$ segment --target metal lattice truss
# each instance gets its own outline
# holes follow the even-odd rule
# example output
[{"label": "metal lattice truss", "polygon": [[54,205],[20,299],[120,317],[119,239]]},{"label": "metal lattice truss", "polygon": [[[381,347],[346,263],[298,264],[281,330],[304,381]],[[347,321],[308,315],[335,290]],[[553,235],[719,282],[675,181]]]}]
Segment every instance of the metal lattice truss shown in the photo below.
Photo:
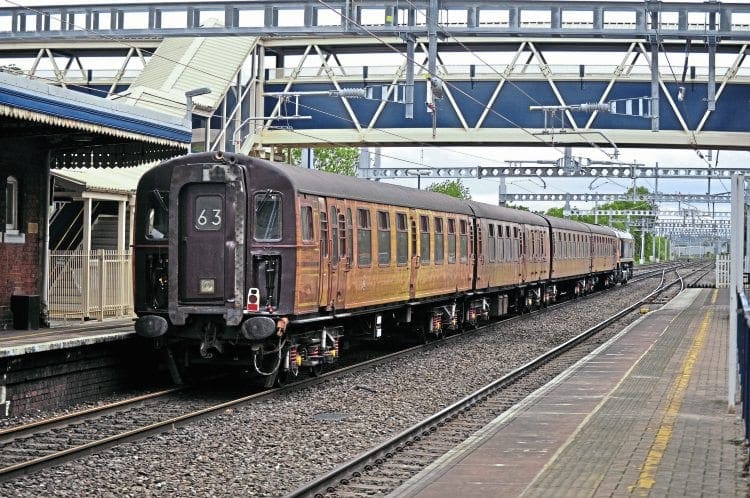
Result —
[{"label": "metal lattice truss", "polygon": [[[6,69],[66,84],[95,84],[110,90],[129,81],[149,59],[151,49],[165,36],[260,36],[259,47],[247,61],[245,75],[234,81],[218,114],[222,129],[209,132],[211,149],[247,151],[267,146],[464,144],[469,145],[573,145],[597,147],[615,159],[620,146],[671,146],[738,149],[750,142],[750,123],[724,124],[724,113],[736,111],[736,103],[750,82],[747,45],[750,41],[750,5],[739,3],[588,2],[516,1],[486,5],[463,1],[441,6],[426,0],[390,5],[373,0],[232,2],[127,4],[0,8],[0,53]],[[340,90],[364,86],[379,90],[369,94],[379,102],[342,96],[320,100],[300,98],[300,113],[309,116],[312,124],[291,121],[283,100],[262,99],[263,91],[322,89]],[[634,112],[621,123],[602,121],[607,104],[617,101],[635,84],[639,85],[625,100],[647,98],[657,112]],[[691,51],[708,56],[708,66],[691,66],[690,76],[680,79],[667,55],[680,58]],[[560,108],[557,120],[546,125],[528,109],[532,104]],[[117,66],[101,70],[89,60],[94,56],[119,56]],[[399,62],[379,67],[367,60],[374,52],[393,55]],[[440,105],[434,113],[423,104],[435,96],[435,80],[442,81]],[[586,60],[591,52],[607,52],[607,63],[569,64]],[[585,114],[577,84],[593,107]],[[502,62],[482,62],[489,53],[500,53]],[[694,84],[703,94],[681,100]],[[356,63],[344,62],[345,56],[361,54]],[[269,56],[275,58],[272,69],[263,67]],[[565,63],[556,54],[573,53]]]},{"label": "metal lattice truss", "polygon": [[647,167],[643,165],[631,165],[624,163],[608,162],[604,166],[584,158],[579,158],[576,167],[570,168],[563,166],[562,159],[558,161],[539,161],[535,164],[554,163],[555,167],[530,166],[521,166],[521,164],[531,164],[526,161],[507,161],[508,166],[496,168],[486,167],[452,167],[438,168],[415,167],[393,168],[359,168],[358,176],[371,179],[388,179],[412,177],[418,175],[438,179],[461,178],[554,177],[577,177],[652,178],[687,178],[706,179],[710,178],[729,179],[735,174],[746,175],[750,174],[750,168],[671,167]]},{"label": "metal lattice truss", "polygon": [[663,193],[633,196],[629,194],[605,193],[586,193],[582,194],[568,193],[556,194],[516,193],[500,194],[499,199],[501,203],[514,202],[571,202],[575,201],[582,202],[603,202],[626,201],[645,201],[651,203],[667,202],[672,203],[682,202],[687,203],[731,203],[729,195],[705,194],[673,194]]},{"label": "metal lattice truss", "polygon": [[651,210],[622,210],[600,209],[584,210],[576,208],[569,210],[569,214],[574,216],[585,215],[622,216],[653,217],[664,217],[661,219],[668,219],[668,217],[680,217],[684,220],[690,219],[715,218],[730,218],[730,212],[709,212],[697,211]]},{"label": "metal lattice truss", "polygon": [[[0,8],[0,37],[16,40],[52,41],[61,39],[90,40],[98,34],[125,39],[136,39],[144,37],[253,35],[258,36],[274,33],[280,36],[327,36],[344,33],[354,36],[371,33],[380,36],[407,34],[421,36],[427,29],[426,13],[430,7],[429,0],[416,0],[401,4],[391,4],[376,0],[316,0],[279,2],[275,0],[241,0],[228,2],[187,2],[134,4],[60,5],[33,7],[15,6]],[[486,4],[464,1],[452,2],[441,7],[434,13],[439,23],[462,35],[508,36],[598,38],[605,36],[634,37],[646,36],[657,29],[663,38],[701,38],[708,34],[728,39],[750,39],[745,14],[750,12],[750,6],[742,3],[707,2],[702,4],[652,1],[597,2],[593,1],[559,2],[544,0],[513,0]],[[206,19],[220,19],[223,26],[211,26]]]},{"label": "metal lattice truss", "polygon": [[672,238],[678,238],[689,237],[707,241],[713,241],[728,240],[731,234],[731,224],[729,219],[657,219],[641,218],[635,223],[631,224],[631,230],[644,231],[659,236],[664,236]]},{"label": "metal lattice truss", "polygon": [[[159,42],[151,40],[144,42],[134,42],[130,44],[91,49],[84,44],[80,48],[64,43],[50,43],[40,48],[28,47],[12,54],[5,54],[3,49],[11,49],[0,42],[0,56],[13,55],[5,58],[7,62],[0,65],[0,71],[22,75],[50,82],[65,88],[72,87],[93,86],[109,89],[103,91],[101,97],[115,93],[116,88],[130,84],[141,73]],[[97,63],[106,58],[108,67],[102,67]]]}]

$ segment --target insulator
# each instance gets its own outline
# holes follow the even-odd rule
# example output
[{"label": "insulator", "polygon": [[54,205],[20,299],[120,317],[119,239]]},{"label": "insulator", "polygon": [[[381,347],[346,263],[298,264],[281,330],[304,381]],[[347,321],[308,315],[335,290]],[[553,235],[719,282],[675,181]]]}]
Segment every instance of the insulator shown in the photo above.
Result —
[{"label": "insulator", "polygon": [[432,87],[432,94],[435,99],[440,99],[444,97],[444,92],[443,83],[441,79],[435,77],[431,79]]},{"label": "insulator", "polygon": [[610,105],[607,103],[584,103],[577,106],[577,110],[584,112],[593,112],[597,111],[604,112],[610,112]]},{"label": "insulator", "polygon": [[366,98],[366,88],[343,88],[335,92],[336,95],[340,97],[351,98]]}]

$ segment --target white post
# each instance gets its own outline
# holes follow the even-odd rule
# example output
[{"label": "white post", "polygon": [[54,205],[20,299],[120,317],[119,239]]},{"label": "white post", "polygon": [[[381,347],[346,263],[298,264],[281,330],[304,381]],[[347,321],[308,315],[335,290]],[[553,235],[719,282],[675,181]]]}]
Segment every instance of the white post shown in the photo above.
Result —
[{"label": "white post", "polygon": [[729,335],[727,363],[728,374],[727,395],[729,413],[735,413],[735,398],[738,368],[737,363],[737,322],[738,294],[742,289],[742,268],[744,252],[743,242],[744,228],[744,175],[733,175],[731,191],[731,232],[730,255],[730,281],[729,292],[730,296],[729,311]]},{"label": "white post", "polygon": [[92,198],[84,196],[83,201],[84,210],[83,217],[83,246],[81,290],[82,296],[83,318],[89,318],[90,292],[90,274],[91,234]]},{"label": "white post", "polygon": [[100,310],[99,319],[100,322],[104,320],[104,315],[105,305],[107,301],[105,294],[106,283],[107,281],[105,273],[105,259],[104,250],[99,249],[97,253],[97,257],[99,270],[99,312]]},{"label": "white post", "polygon": [[117,251],[123,251],[126,247],[126,202],[124,199],[118,202],[118,217],[117,240]]}]

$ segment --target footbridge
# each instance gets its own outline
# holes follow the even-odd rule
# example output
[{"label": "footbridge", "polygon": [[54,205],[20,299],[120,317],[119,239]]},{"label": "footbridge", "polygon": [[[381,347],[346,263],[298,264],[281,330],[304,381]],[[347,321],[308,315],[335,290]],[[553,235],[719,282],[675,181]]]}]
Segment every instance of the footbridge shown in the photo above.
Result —
[{"label": "footbridge", "polygon": [[350,145],[354,146],[445,145],[597,146],[616,159],[620,147],[673,147],[703,149],[743,149],[750,141],[750,69],[746,60],[750,31],[750,5],[743,3],[532,1],[494,2],[421,0],[391,3],[378,0],[297,0],[240,2],[119,4],[31,7],[0,8],[0,57],[3,69],[113,98],[138,99],[141,104],[184,115],[188,90],[203,89],[190,102],[199,148],[248,151],[268,146]]}]

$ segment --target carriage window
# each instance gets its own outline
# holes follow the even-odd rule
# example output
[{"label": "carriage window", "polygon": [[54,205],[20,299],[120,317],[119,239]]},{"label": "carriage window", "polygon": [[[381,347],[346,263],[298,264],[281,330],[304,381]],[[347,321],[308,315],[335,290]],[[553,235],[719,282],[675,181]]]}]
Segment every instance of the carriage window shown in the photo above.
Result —
[{"label": "carriage window", "polygon": [[256,193],[254,197],[255,215],[254,238],[257,240],[280,240],[282,223],[281,214],[281,194],[269,191],[260,193]]},{"label": "carriage window", "polygon": [[338,217],[338,245],[339,243],[338,255],[343,259],[349,255],[347,237],[347,227],[346,218],[343,213],[339,212]]},{"label": "carriage window", "polygon": [[313,223],[312,206],[302,206],[300,212],[300,221],[302,240],[306,242],[313,241],[314,237]]},{"label": "carriage window", "polygon": [[498,261],[503,261],[505,256],[504,253],[503,227],[503,226],[499,224],[498,228],[497,257]]},{"label": "carriage window", "polygon": [[442,264],[444,261],[444,245],[443,222],[443,218],[434,218],[435,230],[435,239],[434,256],[436,264]]},{"label": "carriage window", "polygon": [[460,262],[464,263],[468,262],[468,228],[466,220],[460,220]]},{"label": "carriage window", "polygon": [[420,259],[422,263],[430,263],[430,231],[429,218],[426,216],[420,216]]},{"label": "carriage window", "polygon": [[370,266],[372,261],[371,254],[372,250],[371,237],[371,224],[370,211],[366,209],[358,209],[357,212],[358,225],[357,230],[357,246],[358,266]]},{"label": "carriage window", "polygon": [[353,262],[353,242],[354,238],[352,219],[352,212],[350,208],[347,208],[346,215],[347,239],[347,252],[346,252],[349,262]]},{"label": "carriage window", "polygon": [[530,255],[532,258],[536,257],[536,232],[532,231],[531,234],[531,250]]},{"label": "carriage window", "polygon": [[335,207],[331,207],[330,211],[331,229],[331,238],[332,256],[331,254],[332,263],[335,267],[339,258],[338,233],[338,219],[337,210]]},{"label": "carriage window", "polygon": [[456,263],[456,228],[455,219],[449,218],[448,221],[448,263]]},{"label": "carriage window", "polygon": [[321,241],[320,239],[321,254],[324,258],[328,256],[328,224],[326,212],[321,210],[320,215],[320,223]]},{"label": "carriage window", "polygon": [[407,219],[405,213],[396,213],[396,228],[397,264],[404,265],[408,263],[408,242]]},{"label": "carriage window", "polygon": [[378,263],[381,265],[386,265],[390,264],[391,256],[391,241],[390,220],[389,213],[384,211],[377,211],[378,227]]},{"label": "carriage window", "polygon": [[5,231],[13,234],[17,233],[19,224],[18,221],[18,207],[19,203],[18,186],[18,182],[15,177],[9,176],[6,181],[5,198]]},{"label": "carriage window", "polygon": [[489,248],[488,246],[489,259],[490,263],[495,261],[496,253],[495,224],[488,224],[488,240]]},{"label": "carriage window", "polygon": [[148,198],[150,205],[148,212],[148,217],[145,237],[149,240],[161,240],[167,237],[169,225],[169,215],[168,211],[169,199],[169,192],[154,190]]},{"label": "carriage window", "polygon": [[206,231],[219,230],[223,225],[223,204],[221,196],[215,195],[204,195],[195,197],[194,225],[196,230],[208,230]]}]

